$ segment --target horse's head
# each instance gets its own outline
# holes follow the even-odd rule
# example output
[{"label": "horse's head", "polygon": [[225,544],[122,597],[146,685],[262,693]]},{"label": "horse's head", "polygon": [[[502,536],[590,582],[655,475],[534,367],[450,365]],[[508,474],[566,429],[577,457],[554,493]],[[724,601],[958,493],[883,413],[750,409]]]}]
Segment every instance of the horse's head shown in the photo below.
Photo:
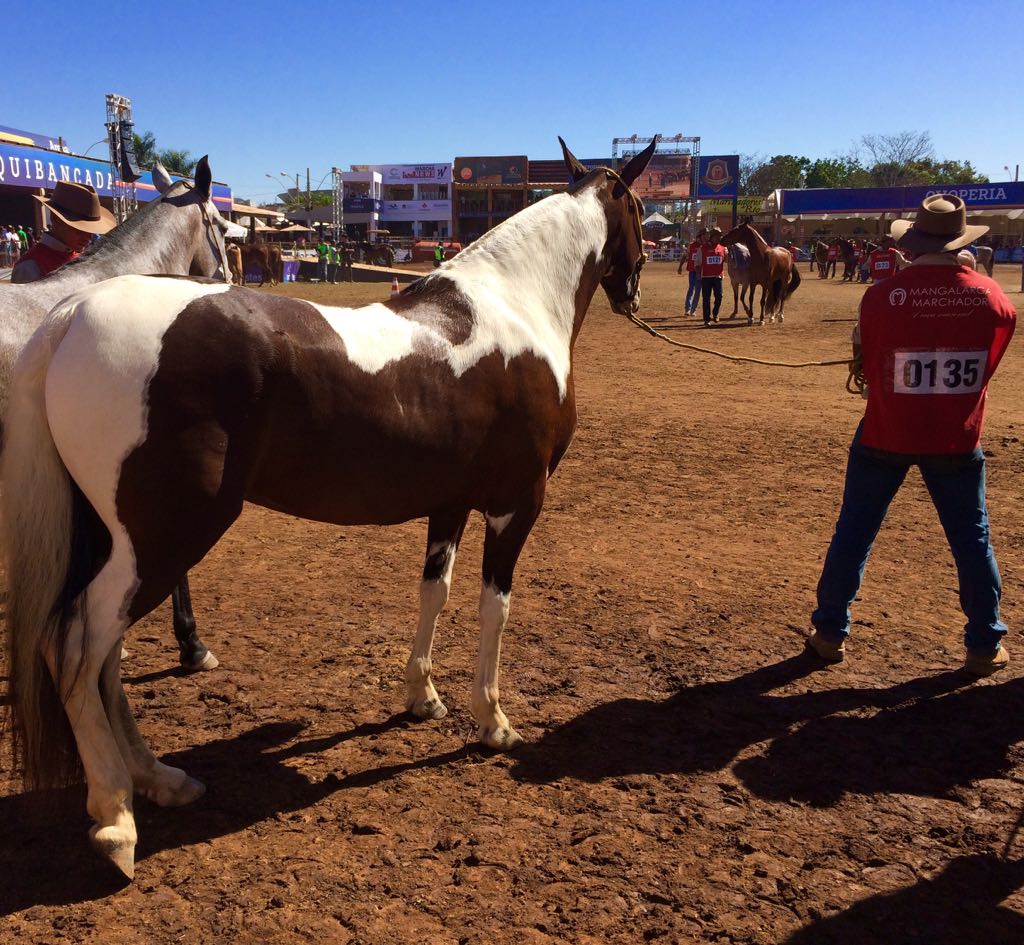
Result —
[{"label": "horse's head", "polygon": [[225,234],[229,226],[217,209],[212,199],[212,176],[206,155],[196,165],[194,184],[184,181],[173,182],[165,169],[158,162],[153,171],[154,184],[161,194],[158,202],[166,208],[174,207],[187,211],[187,224],[181,227],[179,252],[183,254],[183,263],[189,275],[210,277],[231,281],[225,245]]},{"label": "horse's head", "polygon": [[603,273],[600,280],[613,310],[618,314],[633,315],[640,307],[640,273],[646,260],[643,244],[642,226],[643,204],[631,189],[631,185],[646,167],[655,150],[656,142],[652,142],[646,149],[636,155],[618,172],[605,168],[592,171],[583,166],[568,149],[563,140],[559,138],[566,164],[575,185],[592,176],[607,219],[607,237],[599,263]]}]

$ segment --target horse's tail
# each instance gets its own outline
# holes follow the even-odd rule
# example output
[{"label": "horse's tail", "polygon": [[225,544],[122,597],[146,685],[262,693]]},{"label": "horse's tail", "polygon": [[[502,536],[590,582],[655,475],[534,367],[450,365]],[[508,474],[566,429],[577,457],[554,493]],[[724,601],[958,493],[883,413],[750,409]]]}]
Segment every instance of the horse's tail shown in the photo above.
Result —
[{"label": "horse's tail", "polygon": [[801,283],[801,278],[797,266],[793,264],[791,271],[790,279],[783,298],[787,299],[794,293]]},{"label": "horse's tail", "polygon": [[[59,678],[76,594],[71,572],[74,523],[86,503],[72,483],[50,433],[45,404],[45,379],[53,354],[70,325],[75,306],[65,303],[48,317],[24,351],[14,372],[4,433],[4,447],[0,472],[4,486],[0,497],[7,576],[7,642],[9,717],[15,764],[28,787],[37,788],[62,785],[76,781],[81,770],[75,743],[58,691],[67,691]],[[58,678],[56,684],[46,664],[53,666]]]}]

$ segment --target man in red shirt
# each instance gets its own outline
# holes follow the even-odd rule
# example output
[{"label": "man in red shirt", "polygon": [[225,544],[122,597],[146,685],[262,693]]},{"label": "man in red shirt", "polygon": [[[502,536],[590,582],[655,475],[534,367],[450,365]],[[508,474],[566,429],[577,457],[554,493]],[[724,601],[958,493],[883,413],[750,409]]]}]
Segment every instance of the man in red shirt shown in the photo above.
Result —
[{"label": "man in red shirt", "polygon": [[833,278],[836,273],[836,269],[840,248],[838,242],[834,241],[828,244],[825,278]]},{"label": "man in red shirt", "polygon": [[91,186],[62,181],[57,183],[50,198],[35,196],[49,211],[51,216],[51,227],[30,250],[22,255],[11,276],[11,283],[30,283],[43,278],[80,255],[94,235],[106,233],[116,225],[113,215],[101,206],[97,194]]},{"label": "man in red shirt", "polygon": [[[725,265],[725,247],[720,244],[721,230],[716,227],[710,230],[701,245],[698,271],[700,278],[704,328],[713,322],[717,323],[723,292],[723,277]],[[711,297],[713,293],[715,299],[713,311],[711,305]]]},{"label": "man in red shirt", "polygon": [[957,251],[989,228],[967,225],[964,202],[954,195],[939,194],[926,198],[914,221],[896,221],[891,227],[898,247],[914,253],[914,262],[894,276],[865,290],[853,352],[861,357],[868,394],[867,408],[850,450],[842,506],[817,589],[817,607],[811,618],[815,631],[807,646],[828,662],[842,662],[851,619],[850,607],[858,592],[869,552],[887,511],[910,466],[917,465],[936,508],[958,569],[961,606],[966,616],[964,669],[976,676],[989,675],[1007,664],[1009,657],[1001,642],[1008,628],[1000,619],[1001,580],[989,538],[985,485],[985,457],[979,445],[988,384],[1012,338],[1017,312],[995,281],[958,264]]},{"label": "man in red shirt", "polygon": [[907,265],[907,260],[902,257],[893,244],[891,238],[886,237],[881,245],[868,255],[868,273],[872,283],[881,282],[891,277],[901,268]]},{"label": "man in red shirt", "polygon": [[688,277],[688,287],[684,307],[684,316],[691,316],[695,314],[700,294],[700,284],[697,272],[700,256],[700,250],[701,244],[706,234],[706,230],[702,229],[697,234],[697,238],[690,242],[686,251],[685,259],[681,257],[677,273],[681,275],[685,261]]}]

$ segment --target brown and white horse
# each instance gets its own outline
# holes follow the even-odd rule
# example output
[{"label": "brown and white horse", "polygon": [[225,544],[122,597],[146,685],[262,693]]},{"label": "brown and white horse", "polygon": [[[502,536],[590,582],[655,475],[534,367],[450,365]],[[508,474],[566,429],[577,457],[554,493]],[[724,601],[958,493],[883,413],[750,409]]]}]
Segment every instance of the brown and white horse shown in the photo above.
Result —
[{"label": "brown and white horse", "polygon": [[418,628],[406,670],[407,708],[419,718],[440,718],[447,712],[431,681],[433,631],[448,594],[456,551],[470,512],[482,512],[486,522],[480,601],[480,655],[469,704],[484,745],[509,750],[522,740],[499,706],[499,652],[516,562],[542,506],[547,481],[571,442],[576,422],[572,349],[598,285],[622,315],[637,310],[642,262],[642,204],[629,188],[653,154],[653,144],[618,172],[583,167],[562,143],[574,186],[526,208],[390,301],[352,310],[187,279],[125,276],[75,294],[57,306],[24,352],[12,390],[2,512],[6,529],[11,713],[18,757],[28,784],[39,786],[63,782],[84,768],[95,845],[130,877],[134,869],[133,790],[165,806],[189,803],[205,790],[182,771],[156,761],[135,727],[120,681],[121,640],[126,630],[165,598],[178,580],[210,550],[248,501],[289,514],[337,524],[391,524],[428,517]]},{"label": "brown and white horse", "polygon": [[[750,253],[750,276],[751,294],[755,285],[759,285],[762,289],[759,325],[763,325],[767,316],[768,320],[783,322],[785,301],[799,286],[801,278],[792,256],[787,249],[780,247],[769,247],[762,235],[750,224],[744,223],[729,231],[722,239],[722,244],[727,247],[737,244],[743,245]],[[753,324],[752,310],[748,315],[748,326]]]}]

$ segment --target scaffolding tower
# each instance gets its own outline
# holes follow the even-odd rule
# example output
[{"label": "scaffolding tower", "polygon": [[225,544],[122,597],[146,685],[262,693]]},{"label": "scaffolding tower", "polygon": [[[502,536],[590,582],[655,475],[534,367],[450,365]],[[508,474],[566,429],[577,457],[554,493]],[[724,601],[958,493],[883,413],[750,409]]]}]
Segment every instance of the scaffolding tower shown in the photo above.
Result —
[{"label": "scaffolding tower", "polygon": [[125,96],[109,93],[106,96],[106,126],[108,134],[111,174],[111,189],[115,219],[120,224],[138,208],[135,182],[141,174],[135,166],[131,99]]},{"label": "scaffolding tower", "polygon": [[698,219],[697,206],[697,197],[699,178],[700,150],[700,136],[668,135],[658,134],[652,137],[643,137],[635,134],[630,136],[613,138],[612,158],[617,162],[619,158],[619,149],[622,144],[622,155],[623,159],[634,155],[651,142],[657,142],[655,152],[665,154],[689,154],[691,158],[690,179],[690,196],[686,215],[690,232],[696,232]]},{"label": "scaffolding tower", "polygon": [[336,241],[343,236],[344,213],[343,208],[343,183],[342,170],[338,167],[332,167],[332,226],[333,236]]}]

